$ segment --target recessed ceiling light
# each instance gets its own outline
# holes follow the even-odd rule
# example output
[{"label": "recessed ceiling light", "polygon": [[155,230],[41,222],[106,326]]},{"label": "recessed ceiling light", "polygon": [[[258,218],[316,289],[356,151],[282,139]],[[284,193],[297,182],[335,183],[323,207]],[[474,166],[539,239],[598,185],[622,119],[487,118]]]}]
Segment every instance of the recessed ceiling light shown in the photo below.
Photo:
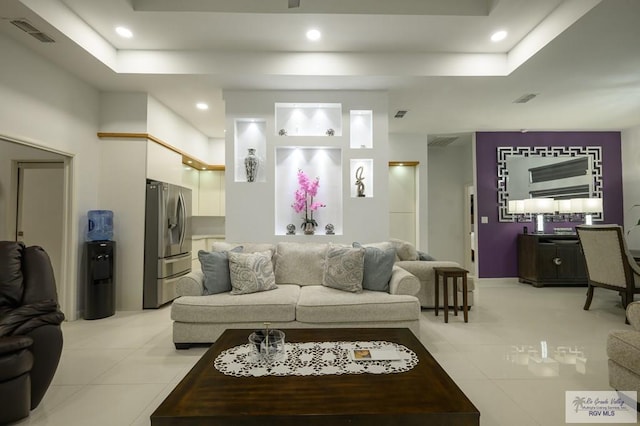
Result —
[{"label": "recessed ceiling light", "polygon": [[496,42],[501,41],[505,39],[507,35],[507,31],[501,30],[496,32],[491,35],[491,41]]},{"label": "recessed ceiling light", "polygon": [[115,28],[115,30],[117,34],[124,38],[132,38],[133,36],[133,34],[131,30],[125,27],[119,26]]},{"label": "recessed ceiling light", "polygon": [[316,41],[320,39],[321,37],[321,33],[319,30],[315,29],[310,29],[312,30],[307,31],[306,36],[309,40],[314,41]]},{"label": "recessed ceiling light", "polygon": [[209,107],[208,104],[207,104],[203,102],[200,102],[196,104],[196,107],[201,110],[208,110]]}]

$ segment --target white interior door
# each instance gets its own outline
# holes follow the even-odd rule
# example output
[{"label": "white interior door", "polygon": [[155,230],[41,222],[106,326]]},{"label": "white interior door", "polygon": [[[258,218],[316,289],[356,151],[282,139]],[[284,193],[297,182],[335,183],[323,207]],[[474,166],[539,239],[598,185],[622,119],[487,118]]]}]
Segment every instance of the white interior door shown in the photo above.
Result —
[{"label": "white interior door", "polygon": [[416,167],[404,165],[389,165],[389,206],[390,228],[390,237],[404,240],[416,245]]},{"label": "white interior door", "polygon": [[17,231],[16,240],[24,242],[26,246],[37,245],[44,248],[51,260],[56,280],[58,283],[61,276],[64,221],[63,217],[64,203],[64,162],[20,162],[18,166],[18,188]]}]

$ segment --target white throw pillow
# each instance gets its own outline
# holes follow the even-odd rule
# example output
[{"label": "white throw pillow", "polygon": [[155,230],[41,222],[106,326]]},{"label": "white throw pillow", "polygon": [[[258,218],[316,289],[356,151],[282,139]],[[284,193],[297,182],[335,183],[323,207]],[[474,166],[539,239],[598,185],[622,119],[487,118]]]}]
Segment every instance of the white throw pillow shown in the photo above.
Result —
[{"label": "white throw pillow", "polygon": [[247,253],[242,253],[228,252],[231,287],[231,294],[237,295],[242,294],[246,294],[276,289],[275,277],[271,260],[271,251],[263,251],[265,252]]},{"label": "white throw pillow", "polygon": [[362,292],[363,288],[363,277],[365,248],[353,248],[335,245],[331,244],[327,252],[324,268],[323,281],[324,286],[355,293]]}]

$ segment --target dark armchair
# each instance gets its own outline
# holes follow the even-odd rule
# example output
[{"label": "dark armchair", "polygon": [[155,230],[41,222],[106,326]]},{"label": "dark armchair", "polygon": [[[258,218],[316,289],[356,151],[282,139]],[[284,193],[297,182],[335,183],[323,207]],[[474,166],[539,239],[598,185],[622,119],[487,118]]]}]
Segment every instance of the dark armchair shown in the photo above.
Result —
[{"label": "dark armchair", "polygon": [[61,355],[63,339],[60,324],[65,319],[58,306],[55,280],[49,257],[43,249],[37,246],[25,247],[22,243],[16,242],[0,241],[0,424],[20,419],[29,415],[29,411],[38,406],[50,384],[57,368]]}]

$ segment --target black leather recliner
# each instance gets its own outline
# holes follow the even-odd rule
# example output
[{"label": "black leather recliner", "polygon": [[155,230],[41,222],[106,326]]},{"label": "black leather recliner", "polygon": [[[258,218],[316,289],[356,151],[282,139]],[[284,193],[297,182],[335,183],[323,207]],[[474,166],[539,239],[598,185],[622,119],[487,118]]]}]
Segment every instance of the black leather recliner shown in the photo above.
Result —
[{"label": "black leather recliner", "polygon": [[40,246],[25,247],[21,242],[0,241],[0,424],[17,420],[29,415],[29,411],[37,407],[49,386],[57,368],[61,355],[63,340],[60,324],[64,319],[64,315],[59,309],[54,274],[48,255]]}]

